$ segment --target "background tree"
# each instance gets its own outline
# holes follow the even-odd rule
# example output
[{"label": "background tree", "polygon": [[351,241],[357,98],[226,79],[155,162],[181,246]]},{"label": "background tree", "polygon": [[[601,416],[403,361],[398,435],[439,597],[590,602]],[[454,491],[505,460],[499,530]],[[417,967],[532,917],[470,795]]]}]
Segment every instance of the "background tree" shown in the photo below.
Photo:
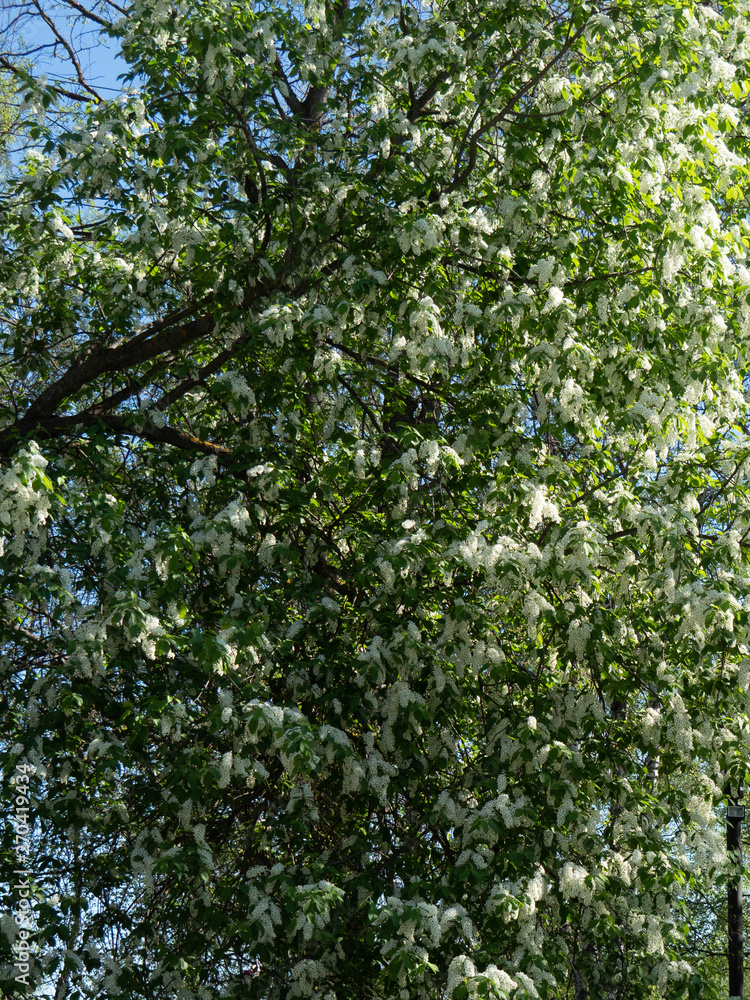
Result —
[{"label": "background tree", "polygon": [[[746,218],[748,10],[745,4],[553,3],[177,2],[78,12],[119,43],[132,87],[111,102],[78,85],[23,76],[36,146],[5,186],[0,257],[3,644],[4,796],[17,761],[33,765],[39,954],[33,976],[60,996],[322,998],[607,997],[718,995],[688,949],[694,885],[711,890],[729,871],[714,809],[742,776],[748,747],[747,476],[748,223]],[[60,99],[82,104],[80,115],[53,115]]]}]

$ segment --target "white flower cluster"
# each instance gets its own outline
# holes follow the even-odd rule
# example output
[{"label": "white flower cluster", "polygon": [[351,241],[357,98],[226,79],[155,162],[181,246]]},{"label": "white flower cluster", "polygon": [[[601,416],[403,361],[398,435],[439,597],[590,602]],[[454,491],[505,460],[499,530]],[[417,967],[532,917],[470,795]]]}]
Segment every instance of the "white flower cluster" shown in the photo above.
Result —
[{"label": "white flower cluster", "polygon": [[564,863],[560,875],[560,891],[565,899],[579,899],[586,904],[590,903],[593,897],[592,878],[590,873],[578,864],[569,861]]},{"label": "white flower cluster", "polygon": [[[52,496],[52,485],[44,474],[47,463],[34,442],[30,443],[16,455],[11,465],[0,476],[0,557],[6,552],[10,555],[20,556],[32,538],[38,538],[40,531],[49,518]],[[30,550],[38,551],[38,544]]]},{"label": "white flower cluster", "polygon": [[[467,987],[467,996],[473,998],[481,996],[488,996],[497,1000],[501,1000],[513,994],[520,982],[525,978],[529,984],[528,977],[515,974],[515,979],[494,965],[489,965],[483,972],[478,973],[475,964],[465,955],[458,955],[452,959],[448,971],[446,994],[449,998],[459,986],[463,985]],[[536,995],[535,989],[532,995]]]}]

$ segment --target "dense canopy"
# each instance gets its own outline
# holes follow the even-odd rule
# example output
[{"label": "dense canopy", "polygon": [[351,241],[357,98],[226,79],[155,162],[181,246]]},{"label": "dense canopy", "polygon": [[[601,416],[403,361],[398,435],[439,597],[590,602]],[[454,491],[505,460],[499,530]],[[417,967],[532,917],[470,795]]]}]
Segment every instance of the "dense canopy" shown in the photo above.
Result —
[{"label": "dense canopy", "polygon": [[[28,152],[12,157],[0,197],[0,500],[2,795],[10,818],[19,774],[28,774],[34,933],[27,980],[18,983],[17,889],[7,883],[0,939],[4,988],[65,997],[437,1000],[721,995],[705,953],[719,950],[710,899],[730,873],[720,822],[750,749],[748,413],[750,4],[634,1],[145,0],[87,8],[66,5],[123,55],[128,85],[116,99],[100,99],[77,60],[71,80],[38,77],[30,60],[0,59],[19,81]],[[12,823],[3,831],[4,860],[16,865]]]}]

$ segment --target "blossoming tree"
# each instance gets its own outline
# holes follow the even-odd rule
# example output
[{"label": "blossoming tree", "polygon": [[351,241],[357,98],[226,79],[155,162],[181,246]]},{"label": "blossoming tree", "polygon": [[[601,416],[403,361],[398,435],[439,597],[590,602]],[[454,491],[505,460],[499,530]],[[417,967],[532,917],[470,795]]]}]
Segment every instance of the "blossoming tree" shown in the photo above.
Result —
[{"label": "blossoming tree", "polygon": [[[692,945],[694,887],[719,888],[732,871],[718,823],[726,794],[735,795],[748,749],[749,445],[745,385],[750,335],[747,111],[750,8],[746,2],[493,0],[382,0],[148,0],[90,10],[69,4],[121,47],[131,85],[118,100],[98,100],[80,70],[68,85],[20,71],[35,146],[2,191],[0,374],[3,795],[12,802],[14,769],[29,766],[35,902],[29,987],[60,997],[430,998],[714,996]],[[2,927],[4,988],[14,988],[14,886],[8,883]],[[59,97],[79,104],[79,113],[50,118]]]}]

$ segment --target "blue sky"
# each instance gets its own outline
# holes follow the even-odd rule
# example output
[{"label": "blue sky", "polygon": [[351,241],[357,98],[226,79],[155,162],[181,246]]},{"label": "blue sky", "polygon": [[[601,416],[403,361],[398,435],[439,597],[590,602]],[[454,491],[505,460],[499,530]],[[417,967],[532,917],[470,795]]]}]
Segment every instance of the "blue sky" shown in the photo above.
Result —
[{"label": "blue sky", "polygon": [[[71,32],[71,25],[60,16],[56,21],[62,34],[71,41],[80,61],[84,76],[89,84],[94,87],[106,98],[116,96],[122,89],[121,82],[116,78],[125,71],[126,64],[118,57],[118,43],[108,38],[97,25],[88,22]],[[49,45],[54,40],[50,29],[37,15],[19,24],[20,48],[32,51],[31,57],[37,74],[46,74],[50,82],[66,83],[74,74],[73,66],[67,58],[55,57],[50,48],[40,48]],[[57,13],[51,9],[50,15]]]}]

